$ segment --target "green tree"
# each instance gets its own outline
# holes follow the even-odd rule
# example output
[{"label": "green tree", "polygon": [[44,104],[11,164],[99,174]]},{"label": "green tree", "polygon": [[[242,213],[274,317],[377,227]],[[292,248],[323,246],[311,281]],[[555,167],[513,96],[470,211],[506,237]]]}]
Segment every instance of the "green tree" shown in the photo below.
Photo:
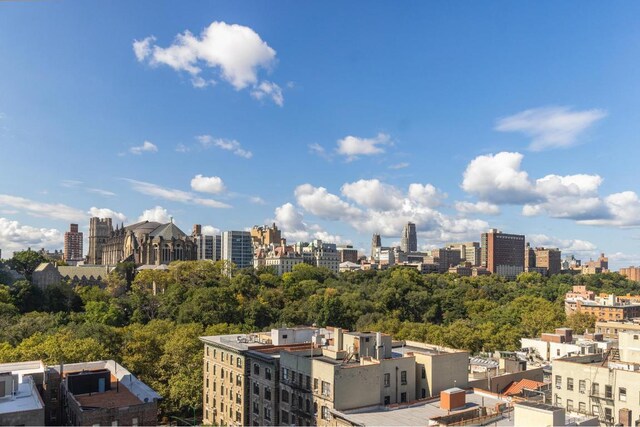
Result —
[{"label": "green tree", "polygon": [[8,261],[8,265],[19,273],[24,275],[27,280],[31,281],[32,275],[36,268],[42,263],[47,262],[46,258],[45,258],[37,252],[33,251],[31,249],[14,253],[13,257]]}]

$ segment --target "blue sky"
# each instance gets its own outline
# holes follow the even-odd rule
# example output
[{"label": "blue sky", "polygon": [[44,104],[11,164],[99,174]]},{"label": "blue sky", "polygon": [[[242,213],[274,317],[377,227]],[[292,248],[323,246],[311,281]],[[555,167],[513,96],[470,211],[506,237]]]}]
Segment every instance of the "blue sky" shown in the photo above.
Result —
[{"label": "blue sky", "polygon": [[384,244],[396,243],[403,223],[411,219],[418,224],[420,246],[429,247],[456,240],[476,240],[488,226],[527,235],[533,244],[559,247],[584,259],[606,251],[615,268],[640,262],[640,201],[638,197],[640,29],[634,19],[640,11],[638,3],[556,2],[408,2],[399,7],[393,2],[161,2],[17,2],[0,4],[0,144],[3,160],[0,175],[0,247],[5,255],[24,246],[62,248],[62,234],[73,220],[86,227],[90,214],[110,214],[127,222],[172,217],[187,232],[194,222],[220,229],[241,229],[276,219],[291,240],[319,237],[368,248],[372,232],[382,232]]}]

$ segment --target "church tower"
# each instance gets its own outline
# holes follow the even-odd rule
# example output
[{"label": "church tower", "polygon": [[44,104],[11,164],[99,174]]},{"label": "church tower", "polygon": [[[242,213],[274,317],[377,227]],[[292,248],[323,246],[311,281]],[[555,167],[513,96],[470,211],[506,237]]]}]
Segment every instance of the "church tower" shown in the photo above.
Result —
[{"label": "church tower", "polygon": [[98,265],[102,264],[102,248],[113,231],[112,222],[112,218],[103,218],[93,217],[90,219],[89,238],[88,264]]}]

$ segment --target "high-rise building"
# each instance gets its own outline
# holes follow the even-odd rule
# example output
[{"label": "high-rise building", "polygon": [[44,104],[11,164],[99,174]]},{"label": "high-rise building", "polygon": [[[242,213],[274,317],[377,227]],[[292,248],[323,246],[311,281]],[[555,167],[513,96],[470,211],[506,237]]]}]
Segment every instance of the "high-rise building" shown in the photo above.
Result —
[{"label": "high-rise building", "polygon": [[221,242],[221,235],[206,235],[202,234],[202,228],[200,224],[195,224],[193,228],[193,232],[192,236],[196,244],[197,258],[199,260],[208,260],[217,261],[221,259],[221,254],[220,250]]},{"label": "high-rise building", "polygon": [[406,253],[413,252],[417,251],[417,238],[416,227],[414,223],[408,222],[404,227],[401,239],[401,250]]},{"label": "high-rise building", "polygon": [[627,268],[621,268],[618,273],[630,280],[635,281],[640,281],[640,267],[631,266]]},{"label": "high-rise building", "polygon": [[373,234],[372,238],[371,249],[371,259],[375,258],[376,253],[379,247],[380,249],[381,245],[381,238],[380,234]]},{"label": "high-rise building", "polygon": [[64,258],[65,262],[74,264],[78,262],[83,260],[83,233],[78,231],[78,224],[70,224],[70,231],[65,232],[64,239]]},{"label": "high-rise building", "polygon": [[488,271],[509,278],[514,278],[524,271],[525,247],[525,235],[506,234],[496,229],[492,229],[487,233],[482,233],[481,238],[481,254],[482,266],[487,268]]},{"label": "high-rise building", "polygon": [[224,260],[233,262],[238,268],[253,267],[253,251],[252,238],[250,232],[246,231],[225,231],[222,235],[221,241],[222,259]]}]

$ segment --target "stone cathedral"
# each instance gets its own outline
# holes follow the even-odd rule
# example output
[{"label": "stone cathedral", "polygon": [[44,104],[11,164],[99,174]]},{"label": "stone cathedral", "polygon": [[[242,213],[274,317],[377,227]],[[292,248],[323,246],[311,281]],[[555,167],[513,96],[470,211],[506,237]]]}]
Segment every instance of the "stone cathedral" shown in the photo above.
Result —
[{"label": "stone cathedral", "polygon": [[127,226],[121,225],[113,228],[111,218],[100,218],[94,217],[90,219],[88,264],[110,265],[122,262],[133,262],[137,265],[153,265],[168,264],[173,261],[180,260],[197,260],[196,239],[192,236],[188,236],[172,222],[164,224],[157,222],[144,221]]}]

